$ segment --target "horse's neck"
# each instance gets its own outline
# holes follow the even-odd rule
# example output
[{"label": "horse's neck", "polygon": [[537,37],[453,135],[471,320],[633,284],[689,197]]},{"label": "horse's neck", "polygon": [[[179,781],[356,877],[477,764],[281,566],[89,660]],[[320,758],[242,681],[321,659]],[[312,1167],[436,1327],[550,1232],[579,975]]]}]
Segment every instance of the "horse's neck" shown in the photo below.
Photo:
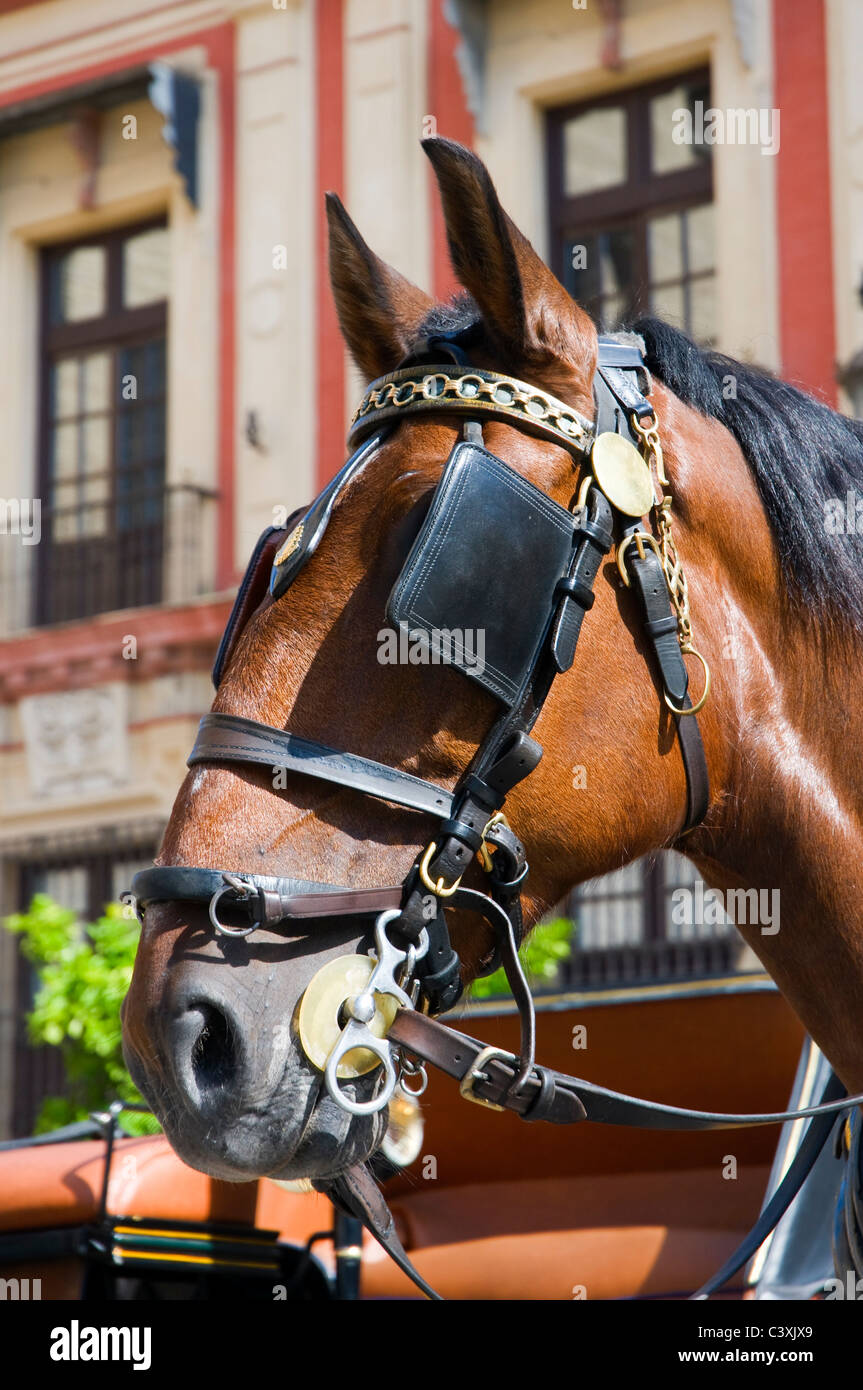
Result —
[{"label": "horse's neck", "polygon": [[737,742],[728,767],[718,835],[698,837],[705,855],[692,855],[708,881],[721,889],[745,887],[764,891],[759,907],[770,919],[754,923],[738,920],[738,926],[850,1090],[863,1090],[863,764],[857,755],[863,733],[863,661],[856,663],[853,652],[827,660],[801,633],[798,650],[785,648],[784,680],[777,667],[749,673],[749,707],[736,710]]}]

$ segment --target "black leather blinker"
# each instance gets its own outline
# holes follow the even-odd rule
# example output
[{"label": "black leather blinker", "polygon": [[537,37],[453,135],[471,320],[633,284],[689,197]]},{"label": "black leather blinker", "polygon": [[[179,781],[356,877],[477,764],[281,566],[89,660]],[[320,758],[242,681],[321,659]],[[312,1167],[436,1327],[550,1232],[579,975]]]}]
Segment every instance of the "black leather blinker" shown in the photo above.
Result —
[{"label": "black leather blinker", "polygon": [[571,562],[574,526],[573,516],[490,452],[471,442],[459,442],[452,451],[428,513],[389,599],[387,611],[390,622],[423,633],[432,661],[449,661],[508,705],[514,701],[548,632],[558,580],[565,576]]},{"label": "black leather blinker", "polygon": [[288,533],[284,544],[275,555],[270,580],[270,593],[275,600],[284,593],[316,550],[328,526],[336,502],[386,436],[391,429],[383,427],[363,443],[353,454]]},{"label": "black leather blinker", "polygon": [[239,636],[252,614],[266,596],[273,558],[282,542],[290,533],[290,528],[301,518],[302,512],[298,510],[288,521],[286,527],[267,527],[256,544],[240,586],[218,648],[212,672],[213,685],[218,688]]}]

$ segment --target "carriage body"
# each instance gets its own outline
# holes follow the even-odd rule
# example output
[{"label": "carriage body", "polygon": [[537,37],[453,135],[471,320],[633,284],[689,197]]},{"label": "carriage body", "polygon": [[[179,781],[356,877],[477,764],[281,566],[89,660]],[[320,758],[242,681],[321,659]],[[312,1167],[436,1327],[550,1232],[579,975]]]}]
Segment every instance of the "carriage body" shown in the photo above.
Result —
[{"label": "carriage body", "polygon": [[[509,1113],[487,1116],[433,1076],[422,1109],[426,1129],[419,1158],[385,1185],[406,1248],[419,1269],[447,1296],[464,1299],[684,1299],[722,1263],[754,1221],[764,1198],[777,1138],[776,1128],[690,1134],[597,1127],[528,1126]],[[333,1240],[316,1239],[310,1261],[302,1255],[309,1239],[333,1228],[334,1210],[322,1194],[286,1191],[268,1182],[224,1183],[190,1169],[157,1137],[116,1139],[110,1153],[103,1138],[0,1151],[0,1276],[9,1297],[32,1292],[36,1279],[42,1299],[248,1298],[267,1301],[334,1296],[337,1285]],[[761,1101],[779,1110],[788,1098],[804,1034],[788,1006],[765,977],[727,978],[539,998],[539,1042],[550,1065],[685,1106],[700,1098],[719,1109],[746,1109]],[[415,1297],[417,1291],[367,1234],[359,1273],[361,1297]],[[465,1021],[504,1049],[517,1044],[518,1017],[505,999],[471,1003]],[[742,1276],[725,1296],[742,1296]]]}]

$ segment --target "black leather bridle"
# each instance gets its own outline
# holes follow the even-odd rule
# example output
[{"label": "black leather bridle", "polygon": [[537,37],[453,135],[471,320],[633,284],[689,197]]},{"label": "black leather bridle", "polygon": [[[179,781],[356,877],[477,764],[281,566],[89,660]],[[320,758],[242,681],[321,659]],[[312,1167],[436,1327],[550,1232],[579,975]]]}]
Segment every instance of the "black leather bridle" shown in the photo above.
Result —
[{"label": "black leather bridle", "polygon": [[[570,668],[600,565],[615,540],[627,551],[626,570],[675,725],[686,773],[686,803],[679,834],[692,830],[707,814],[709,786],[705,755],[690,696],[667,566],[643,518],[621,510],[588,472],[571,512],[558,506],[482,447],[482,420],[498,419],[567,448],[579,466],[589,462],[598,436],[619,435],[640,449],[646,421],[655,421],[647,369],[636,343],[600,338],[593,424],[556,399],[512,378],[474,368],[466,355],[471,329],[428,339],[394,373],[371,384],[350,427],[351,458],[306,512],[264,533],[256,548],[217,657],[214,678],[218,684],[242,626],[261,598],[259,577],[271,563],[270,594],[278,601],[317,549],[336,504],[399,420],[408,415],[462,415],[467,421],[390,603],[391,613],[406,596],[446,613],[458,564],[431,563],[462,535],[461,566],[477,532],[471,530],[471,508],[493,510],[498,492],[502,516],[512,493],[510,530],[535,524],[546,541],[534,552],[537,563],[560,544],[560,567],[531,585],[531,573],[520,575],[531,632],[519,606],[506,616],[497,663],[483,683],[499,696],[503,709],[452,792],[405,772],[227,712],[204,715],[188,765],[253,764],[309,776],[432,816],[439,825],[402,884],[369,889],[197,867],[163,866],[138,873],[131,886],[141,914],[151,902],[174,901],[208,904],[213,927],[226,935],[247,935],[260,926],[303,936],[320,920],[387,915],[388,929],[409,965],[398,988],[412,991],[389,1029],[386,1045],[454,1076],[466,1100],[561,1125],[585,1119],[612,1124],[687,1130],[726,1128],[814,1116],[807,1153],[826,1139],[836,1114],[863,1100],[846,1096],[834,1077],[821,1105],[793,1112],[735,1115],[681,1109],[640,1100],[545,1068],[535,1061],[535,1013],[517,952],[524,932],[521,897],[528,870],[525,848],[502,814],[506,796],[536,767],[543,751],[530,734],[556,677]],[[444,906],[477,912],[491,924],[496,945],[483,973],[504,967],[518,1007],[522,1033],[518,1058],[468,1037],[431,1017],[451,1009],[462,993],[461,964],[450,942]],[[406,1257],[378,1188],[366,1169],[361,1166],[322,1186],[334,1200],[363,1221],[424,1293],[436,1297]],[[782,1214],[808,1171],[804,1162],[792,1167],[777,1195]],[[474,854],[488,873],[486,894],[460,885]],[[386,1103],[388,1091],[359,1110],[327,1076],[332,1095],[346,1108],[361,1114]],[[517,670],[507,669],[509,647],[530,653]]]}]

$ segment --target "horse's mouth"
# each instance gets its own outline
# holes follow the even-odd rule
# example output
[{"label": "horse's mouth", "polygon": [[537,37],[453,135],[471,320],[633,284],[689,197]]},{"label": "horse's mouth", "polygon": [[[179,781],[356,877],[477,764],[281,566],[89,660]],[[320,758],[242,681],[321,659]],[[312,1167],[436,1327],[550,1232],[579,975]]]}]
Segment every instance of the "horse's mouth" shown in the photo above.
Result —
[{"label": "horse's mouth", "polygon": [[[174,1152],[185,1164],[214,1178],[238,1183],[265,1177],[288,1181],[333,1179],[356,1163],[366,1160],[378,1148],[386,1128],[387,1110],[366,1116],[350,1115],[330,1097],[320,1072],[294,1053],[275,1093],[259,1104],[254,1102],[219,1115],[210,1106],[203,1110],[162,1080],[128,1060],[132,1077],[160,1124]],[[374,1073],[351,1084],[357,1099],[369,1099],[375,1084]]]}]

